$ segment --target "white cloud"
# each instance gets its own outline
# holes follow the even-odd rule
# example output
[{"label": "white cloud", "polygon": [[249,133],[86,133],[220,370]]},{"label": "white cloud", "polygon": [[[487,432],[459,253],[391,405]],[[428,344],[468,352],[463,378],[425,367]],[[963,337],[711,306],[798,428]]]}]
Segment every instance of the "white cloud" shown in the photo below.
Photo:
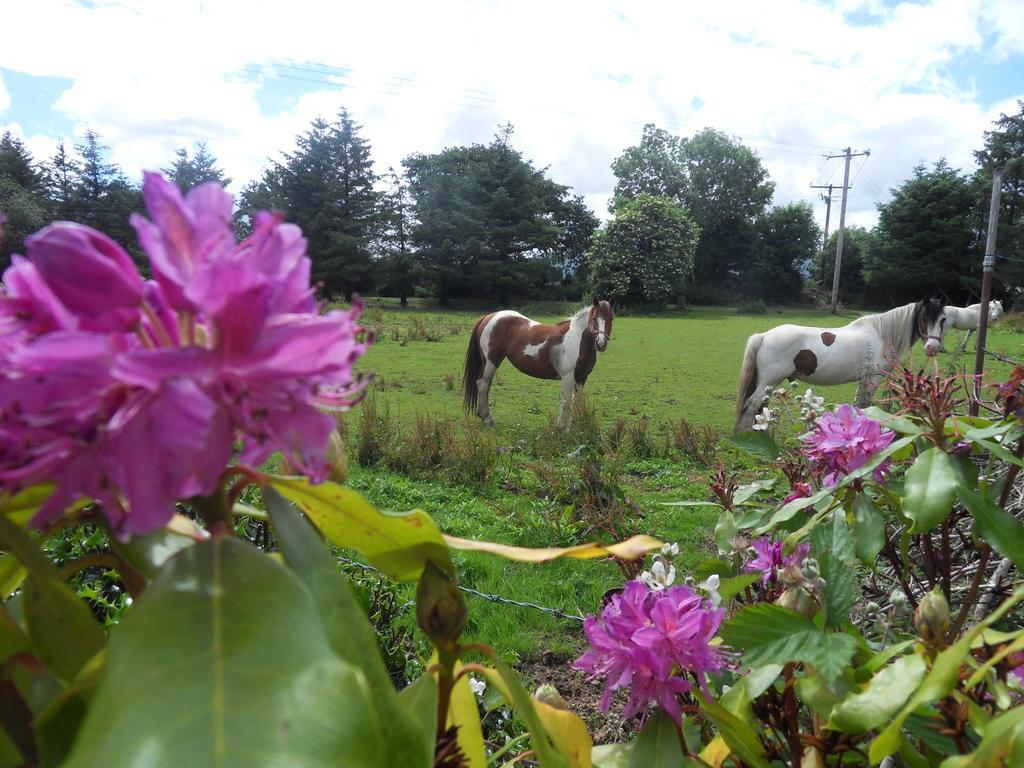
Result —
[{"label": "white cloud", "polygon": [[[0,51],[0,66],[31,74],[68,77],[74,82],[54,106],[79,128],[95,128],[128,173],[170,165],[175,147],[204,139],[239,187],[293,142],[315,116],[332,117],[343,103],[363,127],[381,171],[413,152],[434,152],[447,145],[489,140],[500,122],[513,122],[516,145],[540,167],[550,166],[552,178],[575,187],[602,216],[614,181],[608,165],[625,147],[638,141],[645,121],[685,135],[709,125],[738,136],[760,154],[777,184],[776,201],[817,200],[811,182],[841,183],[841,161],[821,157],[849,145],[873,149],[870,159],[856,161],[848,221],[870,225],[876,219],[875,203],[908,176],[917,162],[944,158],[964,169],[999,110],[1014,111],[1015,101],[985,109],[952,73],[962,57],[1021,55],[1024,50],[1024,18],[1018,0],[936,0],[928,4],[797,0],[696,3],[636,2],[621,7],[609,2],[391,2],[329,5],[315,0],[236,2],[96,2],[91,9],[70,0],[35,0],[4,11],[11,28],[47,28],[47,46],[26,35],[9,39]],[[310,90],[285,112],[263,114],[256,98],[261,82]],[[266,66],[292,62],[297,70]],[[344,79],[328,74],[349,67]]]},{"label": "white cloud", "polygon": [[0,116],[9,106],[11,101],[9,93],[6,89],[2,75],[0,72]]}]

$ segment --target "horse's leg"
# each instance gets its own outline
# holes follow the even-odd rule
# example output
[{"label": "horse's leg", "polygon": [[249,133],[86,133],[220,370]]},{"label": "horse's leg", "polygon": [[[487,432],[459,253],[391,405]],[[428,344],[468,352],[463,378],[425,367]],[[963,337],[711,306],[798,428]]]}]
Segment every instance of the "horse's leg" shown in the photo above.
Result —
[{"label": "horse's leg", "polygon": [[497,365],[487,360],[483,371],[480,378],[477,382],[478,399],[477,414],[483,421],[486,426],[494,426],[494,421],[490,414],[489,407],[489,389],[497,369]]},{"label": "horse's leg", "polygon": [[571,402],[576,391],[579,388],[575,380],[574,373],[570,373],[562,377],[562,396],[558,422],[558,426],[561,430],[567,427],[570,410]]},{"label": "horse's leg", "polygon": [[775,387],[783,378],[766,377],[763,372],[759,371],[757,383],[752,393],[745,403],[742,416],[738,424],[738,432],[750,431],[754,423],[754,417],[761,409],[766,398],[765,389],[769,387]]},{"label": "horse's leg", "polygon": [[963,353],[966,351],[973,329],[967,329],[967,330],[962,343],[959,349],[959,353]]}]

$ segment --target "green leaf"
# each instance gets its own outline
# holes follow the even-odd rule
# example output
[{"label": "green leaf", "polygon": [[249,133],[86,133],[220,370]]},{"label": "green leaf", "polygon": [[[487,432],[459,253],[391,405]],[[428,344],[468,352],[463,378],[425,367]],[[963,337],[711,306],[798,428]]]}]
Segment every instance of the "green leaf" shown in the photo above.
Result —
[{"label": "green leaf", "polygon": [[744,652],[743,661],[745,665],[758,666],[774,663],[781,664],[797,660],[811,665],[831,684],[847,666],[856,648],[856,640],[847,634],[821,631],[808,619],[792,610],[771,604],[755,604],[744,608],[722,626],[721,633],[724,642],[733,648]]},{"label": "green leaf", "polygon": [[882,726],[904,705],[924,677],[926,666],[922,658],[914,653],[900,658],[874,675],[864,689],[845,698],[834,707],[827,728],[851,733],[862,733]]},{"label": "green leaf", "polygon": [[919,424],[906,416],[898,415],[889,413],[875,406],[870,406],[862,410],[863,414],[879,422],[885,427],[899,433],[909,435],[918,435],[923,434],[928,431],[927,428]]},{"label": "green leaf", "polygon": [[924,679],[904,707],[879,734],[870,745],[869,758],[874,765],[900,748],[902,726],[915,710],[924,704],[947,696],[957,684],[961,667],[970,653],[975,638],[1024,598],[1024,588],[1019,588],[983,621],[969,630],[955,643],[938,654]]},{"label": "green leaf", "polygon": [[935,446],[920,454],[906,473],[902,501],[903,512],[912,522],[909,532],[913,534],[928,532],[940,524],[950,514],[957,491],[957,476],[950,455]]},{"label": "green leaf", "polygon": [[884,546],[886,541],[886,529],[884,517],[872,498],[866,493],[856,494],[852,507],[854,546],[856,555],[862,563],[869,567],[873,567],[878,554]]},{"label": "green leaf", "polygon": [[743,574],[732,577],[721,578],[720,581],[718,592],[723,601],[727,601],[731,599],[748,587],[752,585],[762,578],[761,572]]},{"label": "green leaf", "polygon": [[764,523],[753,532],[758,536],[772,531],[781,524],[787,522],[804,509],[814,506],[823,499],[830,497],[834,489],[822,489],[809,497],[803,497],[795,499],[785,504],[779,509]]},{"label": "green leaf", "polygon": [[771,477],[772,478],[761,479],[738,487],[733,495],[733,504],[741,504],[747,501],[755,495],[763,491],[773,489],[777,483],[777,478]]},{"label": "green leaf", "polygon": [[280,550],[287,564],[304,583],[312,596],[332,647],[339,656],[363,672],[377,707],[390,730],[393,748],[387,752],[388,764],[400,768],[417,765],[429,765],[432,757],[436,720],[425,732],[400,703],[380,654],[375,632],[350,590],[348,581],[341,573],[331,556],[327,545],[308,521],[288,502],[271,487],[263,491],[264,500]]},{"label": "green leaf", "polygon": [[822,524],[812,531],[812,550],[818,560],[825,584],[822,594],[822,605],[826,628],[836,628],[847,622],[854,602],[857,571],[853,546],[845,515],[840,508],[831,513],[831,525]]},{"label": "green leaf", "polygon": [[771,434],[766,431],[750,431],[731,436],[727,439],[739,448],[768,460],[773,461],[779,457],[780,452]]},{"label": "green leaf", "polygon": [[454,574],[455,570],[442,535],[431,518],[420,510],[399,514],[386,513],[378,510],[359,494],[345,487],[329,482],[314,486],[304,478],[269,477],[270,486],[296,504],[331,543],[337,546],[358,549],[376,567],[397,581],[417,581],[427,559],[447,573]]},{"label": "green leaf", "polygon": [[715,527],[714,536],[717,549],[720,554],[729,554],[732,550],[730,542],[738,535],[738,529],[734,515],[731,511],[726,510],[721,513]]},{"label": "green leaf", "polygon": [[106,641],[105,634],[89,609],[75,594],[31,538],[7,517],[0,515],[0,543],[15,556],[27,572],[29,580],[25,590],[24,609],[26,626],[35,651],[40,660],[66,681],[72,681],[88,660],[103,648]]},{"label": "green leaf", "polygon": [[153,578],[162,565],[176,553],[198,541],[206,538],[206,533],[190,520],[182,515],[176,515],[168,525],[146,534],[134,535],[129,542],[121,542],[111,535],[110,541],[113,548],[126,563],[148,579]]},{"label": "green leaf", "polygon": [[9,596],[15,592],[27,576],[27,572],[14,555],[9,552],[0,554],[0,601],[6,600]]},{"label": "green leaf", "polygon": [[986,727],[981,741],[973,752],[966,755],[950,757],[941,763],[940,768],[963,768],[995,766],[1014,766],[1021,765],[1024,758],[1024,707],[1017,707],[994,718]]},{"label": "green leaf", "polygon": [[712,722],[731,750],[742,760],[755,768],[770,768],[764,748],[755,730],[749,725],[716,702],[706,700],[700,697],[700,705],[702,710]]},{"label": "green leaf", "polygon": [[155,768],[191,765],[230,768],[258,765],[301,765],[306,768],[384,765],[386,751],[396,747],[387,724],[382,721],[363,673],[334,654],[310,592],[288,569],[239,540],[219,536],[186,549],[170,560],[112,634],[105,672],[65,768],[113,767],[146,765]]},{"label": "green leaf", "polygon": [[497,686],[501,688],[509,703],[524,723],[531,736],[531,745],[536,752],[538,762],[542,768],[562,768],[568,766],[567,760],[557,752],[550,742],[547,732],[533,705],[533,700],[527,692],[518,676],[507,663],[494,653],[489,657],[495,668],[486,670],[488,678]]},{"label": "green leaf", "polygon": [[634,742],[631,756],[628,764],[629,768],[674,768],[681,765],[684,756],[680,745],[675,722],[663,709],[659,708],[655,713],[649,717]]},{"label": "green leaf", "polygon": [[984,496],[962,486],[959,491],[962,502],[975,520],[978,535],[988,543],[1001,555],[1010,559],[1019,569],[1024,570],[1024,526],[1011,514]]},{"label": "green leaf", "polygon": [[11,520],[20,527],[24,528],[42,505],[53,494],[54,484],[46,483],[27,488],[13,495],[0,494],[0,514]]}]

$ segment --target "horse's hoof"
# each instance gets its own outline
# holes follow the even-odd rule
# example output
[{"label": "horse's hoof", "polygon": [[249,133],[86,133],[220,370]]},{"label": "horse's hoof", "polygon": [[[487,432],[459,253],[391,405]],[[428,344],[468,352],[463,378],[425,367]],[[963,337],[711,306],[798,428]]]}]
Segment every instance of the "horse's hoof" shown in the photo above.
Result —
[{"label": "horse's hoof", "polygon": [[492,417],[487,417],[482,420],[483,425],[489,427],[495,427],[495,422]]}]

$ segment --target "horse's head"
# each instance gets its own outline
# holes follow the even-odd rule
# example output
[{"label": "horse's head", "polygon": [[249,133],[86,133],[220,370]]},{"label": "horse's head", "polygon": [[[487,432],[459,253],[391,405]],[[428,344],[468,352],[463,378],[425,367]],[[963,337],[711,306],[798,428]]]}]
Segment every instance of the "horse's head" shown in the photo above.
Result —
[{"label": "horse's head", "polygon": [[595,296],[589,311],[588,322],[588,328],[595,337],[595,344],[598,351],[604,351],[610,339],[614,314],[610,301],[600,300]]},{"label": "horse's head", "polygon": [[914,309],[914,324],[915,340],[918,336],[924,340],[925,352],[927,356],[934,356],[942,350],[943,340],[947,330],[946,324],[945,303],[941,298],[930,298],[917,302]]},{"label": "horse's head", "polygon": [[997,300],[990,301],[989,310],[989,323],[999,318],[1003,313],[1003,307],[1001,301]]}]

